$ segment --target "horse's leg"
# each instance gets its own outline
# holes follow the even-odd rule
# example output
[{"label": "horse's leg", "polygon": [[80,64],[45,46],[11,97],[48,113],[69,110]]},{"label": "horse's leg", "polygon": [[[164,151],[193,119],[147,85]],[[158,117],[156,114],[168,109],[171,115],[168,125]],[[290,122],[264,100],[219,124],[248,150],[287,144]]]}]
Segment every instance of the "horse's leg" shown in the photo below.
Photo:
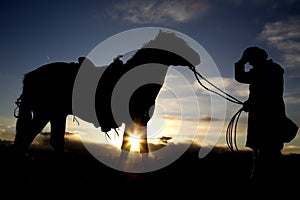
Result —
[{"label": "horse's leg", "polygon": [[38,114],[35,114],[31,120],[31,112],[29,118],[29,113],[26,111],[23,116],[22,111],[20,106],[20,112],[19,117],[16,124],[16,133],[14,141],[14,146],[16,150],[20,153],[25,153],[35,138],[43,129],[47,124],[49,121],[47,118],[39,116]]},{"label": "horse's leg", "polygon": [[139,132],[140,136],[140,152],[143,153],[149,153],[149,150],[147,136],[147,125],[147,124],[143,126],[145,127],[143,127],[141,132]]},{"label": "horse's leg", "polygon": [[140,142],[139,146],[140,150],[140,153],[149,153],[149,150],[147,136],[147,124],[150,119],[149,112],[149,110],[144,111],[144,110],[136,116],[138,116],[139,117],[135,120],[138,125],[138,129],[137,134],[138,134],[140,138]]},{"label": "horse's leg", "polygon": [[22,100],[19,106],[19,110],[16,125],[16,132],[13,145],[14,149],[19,153],[23,154],[25,153],[36,136],[45,126],[48,122],[48,120],[38,117],[37,113],[32,114],[32,110],[27,101],[23,99]]},{"label": "horse's leg", "polygon": [[65,134],[66,124],[66,115],[62,114],[63,115],[58,115],[50,119],[51,127],[50,143],[56,153],[61,154],[65,153],[64,152],[65,138],[64,139]]},{"label": "horse's leg", "polygon": [[19,151],[23,151],[29,146],[27,138],[27,135],[30,131],[30,124],[32,119],[32,115],[31,110],[29,106],[23,102],[21,102],[19,107],[19,111],[18,116],[16,123],[16,132],[14,140],[14,147]]},{"label": "horse's leg", "polygon": [[122,142],[121,149],[126,151],[130,151],[131,147],[130,140],[130,138],[131,137],[127,130],[125,129]]},{"label": "horse's leg", "polygon": [[141,115],[136,115],[139,117],[135,117],[134,120],[134,124],[125,129],[124,133],[123,138],[121,149],[126,151],[130,151],[131,146],[130,141],[131,134],[132,134],[135,132],[136,135],[137,133],[140,138],[139,143],[140,153],[148,153],[149,151],[147,139],[147,123],[149,119],[150,118],[141,117]]}]

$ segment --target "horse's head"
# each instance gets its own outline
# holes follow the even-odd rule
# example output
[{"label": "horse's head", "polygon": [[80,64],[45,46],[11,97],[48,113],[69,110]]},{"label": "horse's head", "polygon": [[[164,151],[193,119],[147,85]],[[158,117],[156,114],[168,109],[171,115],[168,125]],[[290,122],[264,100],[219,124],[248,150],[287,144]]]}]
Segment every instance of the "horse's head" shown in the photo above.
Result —
[{"label": "horse's head", "polygon": [[176,66],[186,66],[191,67],[200,64],[200,57],[198,53],[180,36],[173,32],[164,31],[160,30],[156,37],[143,45],[141,49],[140,49],[134,54],[132,58],[127,61],[126,65],[134,66],[149,63],[157,63],[169,66],[171,65]]}]

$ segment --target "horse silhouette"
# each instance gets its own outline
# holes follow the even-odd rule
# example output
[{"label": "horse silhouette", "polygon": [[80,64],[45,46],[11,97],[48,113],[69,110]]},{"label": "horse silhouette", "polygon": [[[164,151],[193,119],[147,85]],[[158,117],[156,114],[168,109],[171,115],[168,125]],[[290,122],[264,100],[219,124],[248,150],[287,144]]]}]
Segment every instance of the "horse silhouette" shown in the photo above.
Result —
[{"label": "horse silhouette", "polygon": [[[173,32],[159,31],[156,37],[137,50],[133,56],[124,63],[118,57],[110,65],[103,67],[96,67],[92,61],[86,57],[79,57],[77,63],[57,62],[46,64],[24,75],[22,92],[17,101],[18,109],[14,147],[19,152],[26,152],[33,140],[43,129],[49,121],[51,130],[50,139],[50,143],[55,152],[62,153],[64,152],[66,121],[67,115],[73,115],[72,104],[73,87],[79,70],[83,63],[95,72],[92,74],[101,76],[97,85],[95,97],[95,108],[98,124],[91,121],[88,115],[78,116],[85,121],[93,123],[96,126],[100,126],[102,131],[106,132],[119,127],[124,123],[129,127],[133,124],[143,127],[144,132],[141,139],[141,145],[140,152],[148,152],[147,136],[146,131],[147,124],[153,113],[151,107],[155,105],[155,101],[162,86],[169,66],[179,66],[192,67],[200,63],[200,58],[197,52],[192,48],[180,37]],[[111,107],[111,102],[114,89],[120,80],[130,71],[142,65],[153,71],[154,77],[158,77],[154,83],[148,83],[137,88],[131,95],[127,108],[131,119],[122,119],[122,112],[119,113],[121,120],[116,120]],[[123,136],[122,150],[130,150],[130,145],[128,141],[130,134],[126,129]],[[166,67],[151,67],[156,64]]]}]

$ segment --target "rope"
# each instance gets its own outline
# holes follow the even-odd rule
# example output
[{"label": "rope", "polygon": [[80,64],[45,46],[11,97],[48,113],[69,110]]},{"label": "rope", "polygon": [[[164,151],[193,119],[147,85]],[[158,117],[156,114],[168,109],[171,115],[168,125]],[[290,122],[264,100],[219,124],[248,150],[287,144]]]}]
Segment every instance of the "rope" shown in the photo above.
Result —
[{"label": "rope", "polygon": [[[208,91],[218,95],[227,100],[231,102],[236,104],[243,105],[244,103],[231,95],[225,92],[212,83],[203,76],[196,70],[194,66],[190,67],[197,81],[202,87]],[[242,106],[235,114],[234,114],[229,123],[227,127],[226,134],[226,141],[229,148],[233,153],[236,149],[236,151],[239,152],[237,142],[237,126],[240,115],[244,109]],[[206,82],[211,86],[217,90],[213,90],[207,87],[201,82],[200,78],[204,80]]]},{"label": "rope", "polygon": [[[197,71],[196,71],[195,67],[191,67],[193,68],[189,68],[192,70],[197,81],[201,86],[207,90],[220,96],[233,103],[239,104],[241,105],[244,103],[231,95],[225,92],[212,83],[203,76]],[[205,81],[210,85],[215,88],[215,89],[219,91],[219,92],[212,90],[207,87],[200,81],[199,77]]]},{"label": "rope", "polygon": [[227,128],[226,133],[226,141],[229,148],[233,153],[235,149],[238,153],[239,151],[237,143],[237,126],[240,115],[243,110],[243,108],[240,108],[233,116],[230,121]]}]

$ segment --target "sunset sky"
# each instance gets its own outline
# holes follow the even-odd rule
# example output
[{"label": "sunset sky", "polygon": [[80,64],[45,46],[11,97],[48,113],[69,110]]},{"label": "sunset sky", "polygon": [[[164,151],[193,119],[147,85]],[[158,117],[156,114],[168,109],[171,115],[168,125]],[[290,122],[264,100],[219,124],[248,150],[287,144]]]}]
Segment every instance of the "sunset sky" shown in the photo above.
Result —
[{"label": "sunset sky", "polygon": [[[248,86],[237,83],[233,78],[233,63],[239,59],[243,50],[249,46],[257,45],[267,50],[271,59],[285,67],[285,90],[284,95],[287,115],[300,126],[300,0],[276,0],[272,1],[262,0],[247,1],[243,0],[161,0],[145,1],[139,0],[117,1],[82,0],[50,1],[11,1],[1,2],[0,11],[1,18],[0,47],[0,138],[12,138],[15,131],[15,120],[13,116],[15,101],[20,94],[22,87],[22,78],[25,73],[47,63],[59,61],[70,62],[77,62],[78,57],[87,55],[100,43],[110,37],[126,30],[144,27],[160,27],[174,30],[183,33],[197,42],[204,48],[215,64],[221,76],[210,77],[211,82],[218,84],[220,81],[224,84],[226,91],[242,101],[247,100]],[[200,123],[199,131],[200,135],[207,131],[208,127],[221,127],[226,126],[231,116],[238,110],[239,106],[227,102],[225,125],[217,118],[212,118],[205,109],[208,106],[203,99],[199,101],[202,110],[198,120],[191,115],[190,119],[180,119],[174,110],[176,106],[170,104],[168,95],[162,95],[159,99],[160,105],[166,105],[165,109],[169,110],[168,119],[164,119],[167,124],[164,133],[173,137],[179,123],[187,123],[183,130],[188,135],[189,131]],[[285,146],[290,152],[300,153],[300,138],[299,133],[297,138]],[[245,126],[246,113],[241,116],[240,131],[240,146],[244,146]],[[170,86],[185,89],[184,83],[170,75],[167,79]],[[70,130],[77,130],[76,126],[71,119],[67,122]],[[224,144],[225,131],[220,133],[218,144]],[[186,110],[194,110],[188,103],[184,106]],[[203,89],[199,88],[199,96],[205,96]],[[185,75],[189,76],[188,72],[181,71]],[[155,120],[160,120],[159,115]]]}]

